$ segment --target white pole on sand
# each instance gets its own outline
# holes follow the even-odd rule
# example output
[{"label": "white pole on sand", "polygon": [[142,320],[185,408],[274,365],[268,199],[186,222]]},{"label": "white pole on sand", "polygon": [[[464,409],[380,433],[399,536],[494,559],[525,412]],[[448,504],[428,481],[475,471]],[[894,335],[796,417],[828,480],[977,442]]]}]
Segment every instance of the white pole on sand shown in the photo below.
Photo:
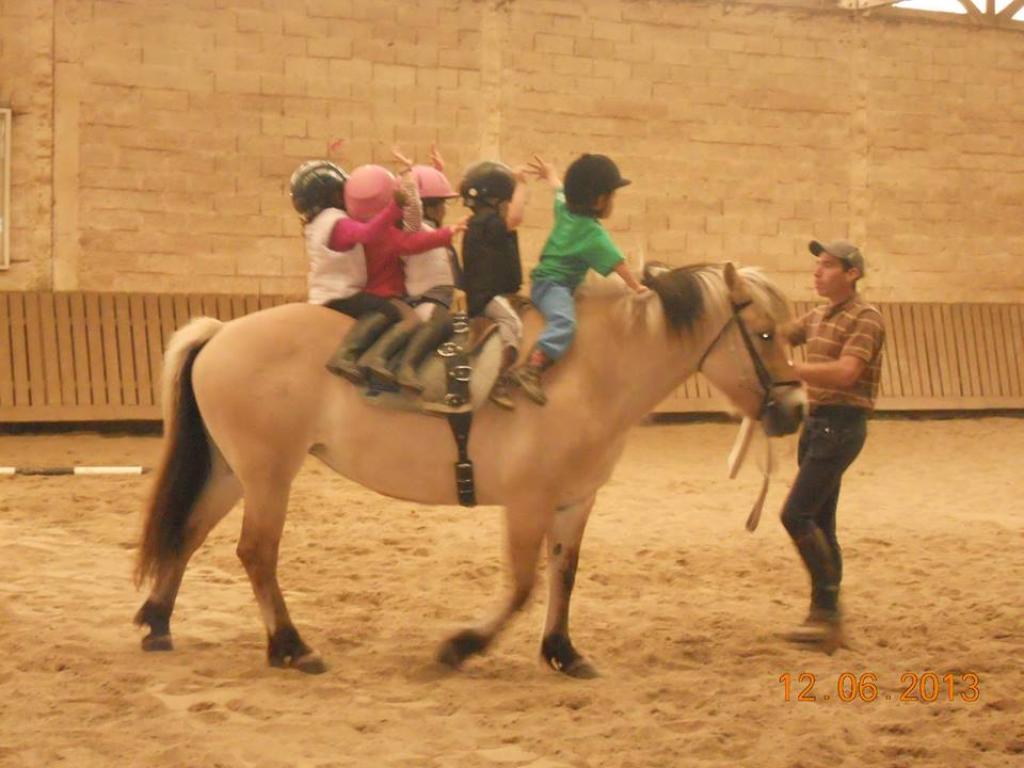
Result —
[{"label": "white pole on sand", "polygon": [[82,476],[87,475],[140,475],[147,472],[148,468],[140,466],[76,466],[54,467],[24,467],[0,466],[0,476],[31,475],[55,476],[70,475]]}]

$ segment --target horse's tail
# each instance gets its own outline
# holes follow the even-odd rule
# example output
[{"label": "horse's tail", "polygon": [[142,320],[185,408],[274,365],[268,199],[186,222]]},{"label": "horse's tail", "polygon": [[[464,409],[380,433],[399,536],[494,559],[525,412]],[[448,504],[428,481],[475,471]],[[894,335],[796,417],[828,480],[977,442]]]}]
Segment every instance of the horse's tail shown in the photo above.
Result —
[{"label": "horse's tail", "polygon": [[157,469],[152,492],[144,514],[144,521],[135,573],[136,584],[140,585],[149,578],[156,578],[166,560],[179,556],[184,544],[187,523],[195,503],[209,476],[211,464],[211,452],[192,386],[192,370],[195,359],[202,348],[222,327],[222,321],[207,317],[195,318],[171,337],[164,357],[162,380],[162,407],[164,431],[163,454]]}]

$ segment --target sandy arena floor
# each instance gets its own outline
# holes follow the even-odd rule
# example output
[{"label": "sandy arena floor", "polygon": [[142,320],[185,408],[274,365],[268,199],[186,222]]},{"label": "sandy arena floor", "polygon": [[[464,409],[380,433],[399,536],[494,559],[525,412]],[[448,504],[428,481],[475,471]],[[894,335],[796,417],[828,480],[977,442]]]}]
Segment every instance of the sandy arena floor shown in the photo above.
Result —
[{"label": "sandy arena floor", "polygon": [[[234,553],[241,512],[234,510],[191,562],[173,619],[174,653],[143,654],[131,618],[142,599],[130,579],[140,509],[150,478],[0,478],[0,766],[285,767],[589,768],[704,766],[786,766],[1024,766],[1024,419],[986,418],[977,420],[873,421],[865,452],[849,473],[839,514],[846,559],[845,603],[854,647],[830,657],[785,643],[776,637],[803,618],[807,579],[776,516],[794,472],[795,439],[778,442],[778,471],[761,528],[751,536],[742,527],[760,481],[755,460],[731,483],[723,465],[736,428],[725,424],[675,424],[638,427],[613,480],[601,493],[585,541],[574,599],[573,639],[604,675],[596,681],[569,680],[537,664],[545,588],[489,654],[447,675],[431,662],[436,645],[447,633],[489,612],[503,583],[501,514],[495,509],[430,508],[390,501],[360,489],[311,460],[298,479],[282,548],[281,581],[298,627],[331,667],[319,678],[265,666],[264,636],[245,574]],[[152,463],[159,453],[157,438],[78,435],[0,437],[0,464]],[[841,702],[836,686],[842,673],[877,675],[877,700]],[[941,688],[937,702],[899,702],[912,677],[936,672]],[[804,672],[815,675],[814,702],[785,701],[780,675],[792,674],[794,700]],[[978,674],[978,701],[971,699],[968,672]],[[947,701],[947,673],[956,700]]]}]

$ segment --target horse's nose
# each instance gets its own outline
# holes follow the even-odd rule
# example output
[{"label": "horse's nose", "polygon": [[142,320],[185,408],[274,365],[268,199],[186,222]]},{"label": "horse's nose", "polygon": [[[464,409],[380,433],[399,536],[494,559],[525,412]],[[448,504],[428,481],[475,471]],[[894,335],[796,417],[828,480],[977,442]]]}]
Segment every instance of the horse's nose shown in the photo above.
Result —
[{"label": "horse's nose", "polygon": [[762,419],[766,434],[770,436],[782,436],[791,434],[798,430],[802,422],[804,413],[804,400],[797,393],[793,393],[794,396],[788,396],[772,402],[766,408]]}]

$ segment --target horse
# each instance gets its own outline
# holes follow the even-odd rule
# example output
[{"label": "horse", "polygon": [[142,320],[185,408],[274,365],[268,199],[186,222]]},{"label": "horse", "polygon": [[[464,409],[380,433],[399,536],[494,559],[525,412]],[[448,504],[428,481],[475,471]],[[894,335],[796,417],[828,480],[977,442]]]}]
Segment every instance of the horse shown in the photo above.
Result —
[{"label": "horse", "polygon": [[[446,419],[371,404],[353,384],[329,373],[324,365],[352,320],[322,306],[293,302],[224,322],[196,317],[169,339],[162,375],[163,450],[144,517],[135,573],[137,587],[151,581],[150,591],[134,622],[149,631],[142,641],[143,650],[172,650],[170,619],[188,561],[216,524],[243,498],[244,511],[237,553],[248,575],[266,626],[268,664],[316,674],[327,669],[321,656],[302,640],[290,617],[277,577],[279,548],[292,482],[310,453],[338,473],[385,496],[426,504],[451,505],[458,500],[452,469],[457,451]],[[453,668],[486,649],[524,604],[533,590],[540,551],[545,540],[549,567],[549,596],[540,652],[543,662],[561,673],[580,678],[596,676],[596,667],[571,643],[568,619],[581,541],[596,496],[624,450],[627,431],[698,369],[744,415],[760,421],[768,435],[790,434],[799,428],[807,400],[775,328],[789,316],[786,298],[759,269],[725,263],[645,272],[648,299],[616,284],[577,292],[578,334],[569,353],[544,375],[548,404],[539,407],[520,394],[514,412],[486,404],[476,411],[469,442],[479,504],[504,506],[511,587],[493,615],[444,639],[435,658]],[[543,319],[528,312],[524,342],[536,339]]]}]

